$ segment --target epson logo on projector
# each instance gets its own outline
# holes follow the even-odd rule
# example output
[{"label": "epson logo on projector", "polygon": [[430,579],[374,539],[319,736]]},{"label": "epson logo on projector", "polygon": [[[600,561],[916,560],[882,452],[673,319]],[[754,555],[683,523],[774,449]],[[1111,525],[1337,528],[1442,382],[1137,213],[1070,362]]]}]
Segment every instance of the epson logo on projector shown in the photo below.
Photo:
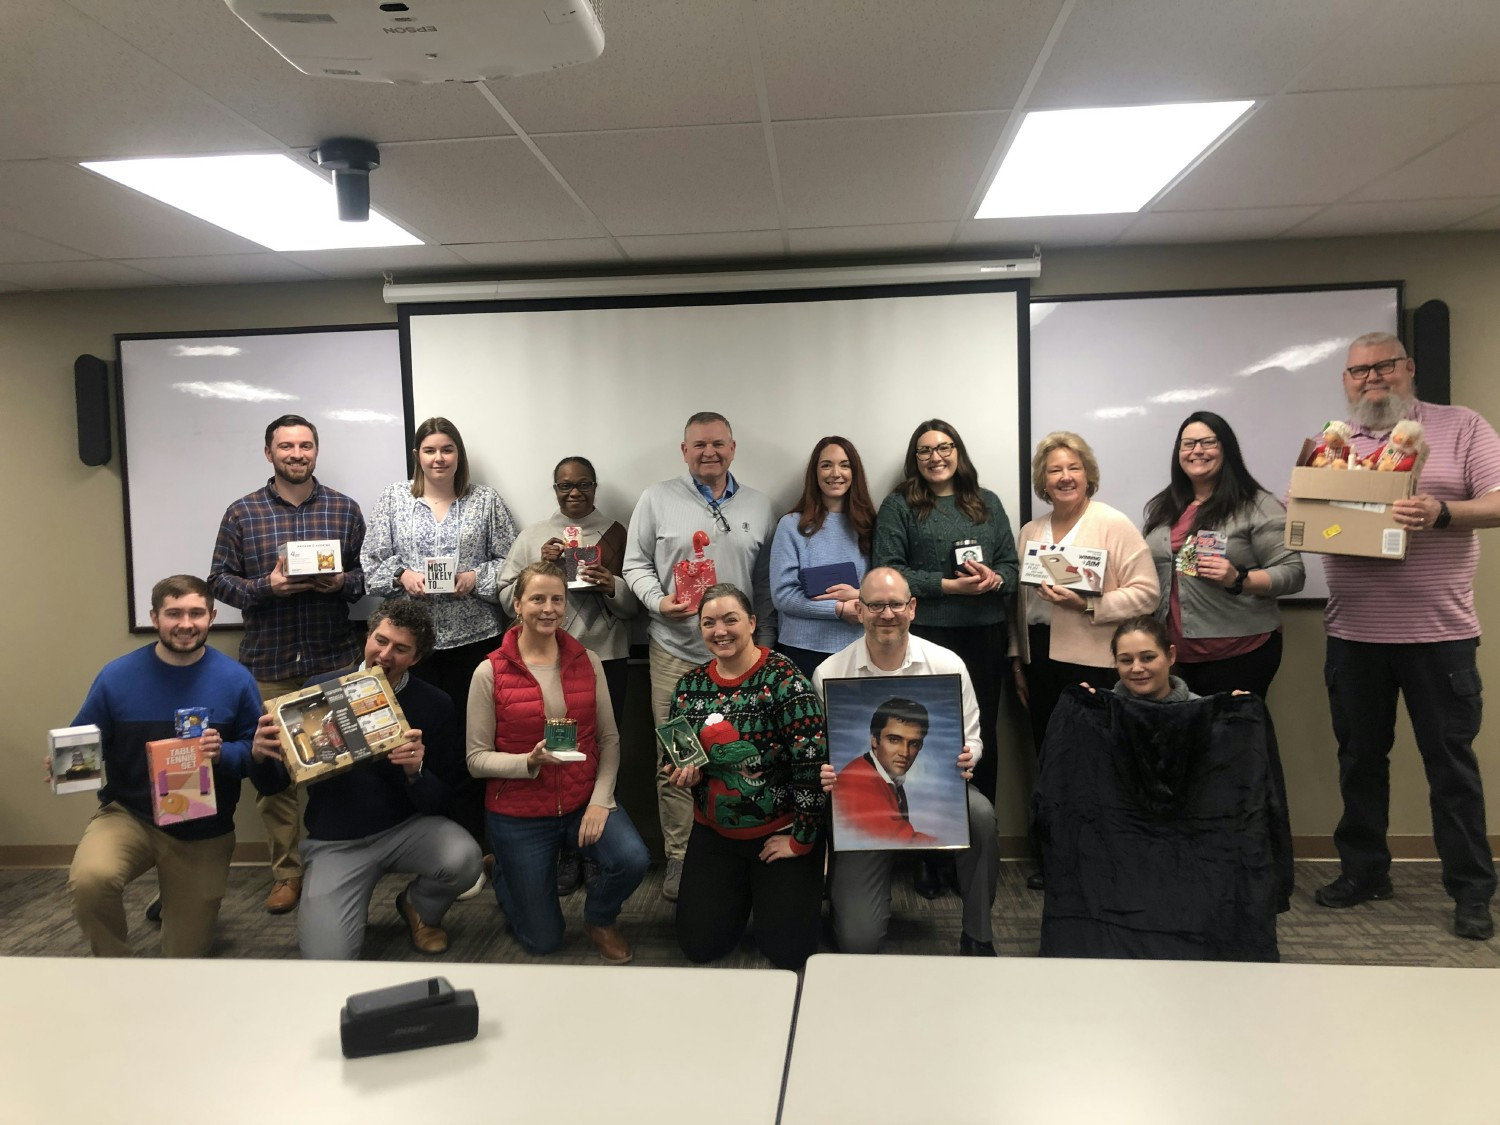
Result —
[{"label": "epson logo on projector", "polygon": [[438,29],[434,26],[415,27],[402,26],[392,27],[386,27],[382,29],[385,33],[398,33],[402,34],[409,33],[415,33],[436,32]]}]

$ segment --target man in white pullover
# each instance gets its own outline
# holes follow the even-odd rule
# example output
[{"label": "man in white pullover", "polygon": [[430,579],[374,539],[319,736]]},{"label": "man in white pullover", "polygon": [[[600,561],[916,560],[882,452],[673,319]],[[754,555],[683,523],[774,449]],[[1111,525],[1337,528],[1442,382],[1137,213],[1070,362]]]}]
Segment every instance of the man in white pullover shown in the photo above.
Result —
[{"label": "man in white pullover", "polygon": [[[642,495],[631,517],[623,566],[624,579],[649,616],[649,650],[653,718],[657,726],[666,723],[676,683],[685,672],[708,661],[710,655],[699,633],[695,602],[677,600],[672,570],[677,561],[694,558],[694,536],[701,531],[708,541],[702,553],[715,564],[717,581],[734,583],[752,597],[757,621],[756,642],[768,646],[776,639],[769,578],[769,552],[778,517],[767,495],[740,484],[729,471],[737,449],[730,424],[720,413],[699,412],[688,419],[680,448],[688,473],[650,486]],[[690,792],[672,786],[657,773],[658,806],[667,860],[663,895],[675,901],[692,820]]]}]

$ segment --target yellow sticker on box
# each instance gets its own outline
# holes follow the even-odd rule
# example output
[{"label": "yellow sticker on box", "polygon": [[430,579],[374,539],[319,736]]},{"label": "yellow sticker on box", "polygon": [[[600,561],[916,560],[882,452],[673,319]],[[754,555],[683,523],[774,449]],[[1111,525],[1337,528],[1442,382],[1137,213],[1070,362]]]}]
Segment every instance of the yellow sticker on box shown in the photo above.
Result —
[{"label": "yellow sticker on box", "polygon": [[1342,533],[1341,525],[1335,524],[1323,530],[1322,534],[1325,539],[1330,539]]}]

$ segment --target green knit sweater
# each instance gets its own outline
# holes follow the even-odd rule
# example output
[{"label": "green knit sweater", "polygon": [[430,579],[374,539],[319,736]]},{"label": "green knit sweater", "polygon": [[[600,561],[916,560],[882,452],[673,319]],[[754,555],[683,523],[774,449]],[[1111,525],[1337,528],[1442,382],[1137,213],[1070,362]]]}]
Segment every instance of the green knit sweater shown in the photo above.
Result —
[{"label": "green knit sweater", "polygon": [[809,680],[783,655],[761,649],[760,661],[742,678],[731,681],[716,676],[712,662],[689,671],[677,684],[670,716],[688,716],[710,760],[693,792],[696,820],[731,838],[765,837],[790,825],[794,850],[801,855],[811,849],[821,828],[825,799],[819,780],[820,766],[828,760],[823,707]]},{"label": "green knit sweater", "polygon": [[[905,576],[917,601],[916,624],[938,627],[956,627],[997,624],[1006,621],[1006,600],[1016,594],[1019,567],[1012,526],[998,497],[985,488],[978,491],[989,512],[984,523],[975,523],[959,510],[954,496],[939,497],[924,519],[916,516],[899,490],[886,497],[879,510],[872,548],[872,566],[892,566]],[[998,590],[978,596],[945,596],[940,588],[942,579],[955,577],[953,546],[957,541],[975,539],[982,545],[986,562],[1003,580]]]}]

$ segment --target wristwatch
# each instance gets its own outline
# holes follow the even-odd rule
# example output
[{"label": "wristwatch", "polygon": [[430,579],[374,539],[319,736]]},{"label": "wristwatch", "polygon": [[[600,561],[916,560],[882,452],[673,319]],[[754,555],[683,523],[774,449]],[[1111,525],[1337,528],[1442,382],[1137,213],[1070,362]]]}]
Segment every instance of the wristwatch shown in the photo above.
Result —
[{"label": "wristwatch", "polygon": [[399,583],[402,576],[408,568],[404,566],[398,566],[393,575],[393,583]]},{"label": "wristwatch", "polygon": [[1242,566],[1236,566],[1237,576],[1236,581],[1225,591],[1232,596],[1237,596],[1243,593],[1245,582],[1250,572],[1250,568]]},{"label": "wristwatch", "polygon": [[1440,502],[1440,510],[1438,514],[1435,518],[1432,525],[1433,529],[1443,529],[1449,526],[1451,522],[1451,512],[1445,500]]}]

